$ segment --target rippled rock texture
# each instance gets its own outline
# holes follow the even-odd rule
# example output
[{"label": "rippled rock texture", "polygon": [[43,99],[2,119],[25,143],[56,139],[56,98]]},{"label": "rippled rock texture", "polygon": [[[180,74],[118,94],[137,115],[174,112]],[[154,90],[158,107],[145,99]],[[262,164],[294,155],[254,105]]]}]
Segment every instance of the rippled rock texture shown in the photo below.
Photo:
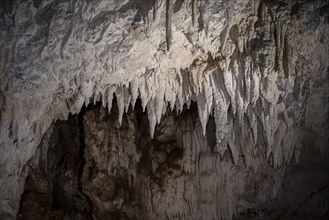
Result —
[{"label": "rippled rock texture", "polygon": [[[26,190],[35,187],[44,195],[45,214],[52,203],[48,196],[57,190],[49,183],[59,181],[72,188],[68,202],[76,197],[80,202],[73,202],[65,208],[56,205],[60,216],[71,215],[76,206],[80,208],[76,215],[86,216],[90,214],[99,219],[111,214],[123,219],[123,212],[129,218],[144,216],[151,218],[206,219],[228,219],[236,215],[255,211],[265,200],[285,194],[279,186],[288,186],[294,182],[294,177],[283,178],[289,164],[297,162],[303,156],[313,158],[312,154],[302,149],[310,149],[316,153],[321,169],[326,165],[329,152],[329,129],[329,63],[329,6],[327,1],[281,0],[272,1],[262,0],[183,0],[66,0],[5,0],[0,3],[0,187],[0,214],[3,219],[16,218],[27,174]],[[78,125],[78,148],[71,149],[80,155],[72,154],[78,162],[55,162],[56,158],[71,151],[49,143],[46,151],[40,143],[43,135],[53,136],[49,129],[56,120],[66,120],[70,114],[78,114],[83,107],[100,101],[105,108],[84,113]],[[39,154],[48,155],[50,146],[57,146],[51,164],[78,175],[67,179],[54,168],[30,165]],[[116,101],[116,113],[111,113],[113,96]],[[139,188],[148,182],[148,187],[141,194]],[[131,110],[140,98],[138,111]],[[25,204],[34,200],[33,193],[27,199]],[[85,146],[81,157],[81,143]],[[30,167],[39,167],[34,173]],[[151,173],[151,179],[142,176]],[[64,131],[55,131],[58,135]]]}]

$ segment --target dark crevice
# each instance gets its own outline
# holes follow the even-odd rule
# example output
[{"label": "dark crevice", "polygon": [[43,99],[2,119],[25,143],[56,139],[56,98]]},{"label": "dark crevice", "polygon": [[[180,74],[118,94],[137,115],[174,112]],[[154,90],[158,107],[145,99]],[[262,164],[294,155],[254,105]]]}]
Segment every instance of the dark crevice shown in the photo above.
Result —
[{"label": "dark crevice", "polygon": [[154,9],[155,3],[155,1],[153,0],[145,0],[143,1],[139,1],[135,2],[137,10],[136,17],[135,15],[134,21],[137,22],[143,21],[145,24],[148,20],[148,15],[150,10]]},{"label": "dark crevice", "polygon": [[[91,200],[88,195],[84,192],[83,188],[83,184],[82,180],[86,163],[85,152],[86,147],[85,138],[84,119],[84,114],[89,111],[96,108],[101,106],[103,104],[99,101],[98,101],[94,104],[89,104],[86,108],[84,105],[77,117],[79,134],[79,157],[81,161],[79,169],[78,178],[78,189],[81,194],[84,195],[88,203],[88,204],[91,208],[91,211],[93,208],[93,204]],[[92,218],[91,213],[88,214],[90,214],[90,218]]]},{"label": "dark crevice", "polygon": [[81,160],[81,163],[79,168],[78,181],[79,181],[78,186],[80,192],[84,194],[83,191],[82,181],[81,181],[85,164],[86,164],[86,161],[84,157],[84,152],[86,148],[84,137],[84,126],[83,119],[84,113],[86,110],[85,106],[82,111],[78,114],[78,118],[79,136],[79,144],[80,142],[79,151],[79,156]]},{"label": "dark crevice", "polygon": [[195,25],[195,4],[196,0],[192,0],[191,7],[192,5],[192,24],[194,28]]},{"label": "dark crevice", "polygon": [[[198,7],[199,12],[198,23],[198,31],[200,32],[205,28],[204,25],[204,14],[202,2],[200,2],[200,5]],[[205,29],[206,37],[208,34],[207,29],[206,31]],[[196,2],[195,5],[197,5]],[[193,0],[196,1],[198,0]]]},{"label": "dark crevice", "polygon": [[180,11],[181,8],[184,2],[184,0],[176,0],[174,5],[173,8],[173,12],[176,13],[179,11]]},{"label": "dark crevice", "polygon": [[287,33],[284,37],[283,53],[282,58],[282,60],[283,64],[282,62],[284,74],[285,79],[286,78],[288,78],[289,74],[289,60],[288,62],[289,53],[288,55],[289,47],[287,37]]},{"label": "dark crevice", "polygon": [[208,120],[208,122],[206,128],[207,129],[206,132],[207,143],[212,153],[213,152],[214,152],[216,145],[216,127],[215,120],[214,116],[210,116]]}]

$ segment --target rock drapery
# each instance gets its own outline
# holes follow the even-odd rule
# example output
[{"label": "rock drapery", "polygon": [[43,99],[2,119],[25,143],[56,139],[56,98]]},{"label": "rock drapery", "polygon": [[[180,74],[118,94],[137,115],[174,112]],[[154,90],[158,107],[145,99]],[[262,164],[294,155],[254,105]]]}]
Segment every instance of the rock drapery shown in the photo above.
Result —
[{"label": "rock drapery", "polygon": [[[214,144],[211,152],[214,159],[200,165],[206,169],[215,167],[216,178],[209,174],[209,192],[214,189],[222,189],[223,203],[218,202],[220,213],[207,212],[207,208],[201,209],[207,214],[228,219],[239,210],[237,193],[232,196],[233,188],[245,190],[236,185],[243,184],[237,180],[232,184],[228,178],[235,174],[229,166],[238,165],[242,159],[244,166],[260,175],[264,162],[281,174],[274,178],[276,182],[270,190],[274,196],[280,185],[286,164],[298,159],[299,149],[306,143],[320,149],[323,155],[328,155],[328,84],[329,24],[328,5],[327,1],[274,1],[238,0],[232,1],[170,0],[74,1],[39,0],[15,1],[1,1],[0,14],[0,89],[1,128],[0,151],[0,215],[4,218],[15,218],[18,210],[20,198],[23,192],[25,179],[29,169],[27,163],[35,153],[43,135],[54,121],[67,119],[69,115],[78,113],[84,104],[100,101],[110,112],[114,95],[118,106],[118,125],[123,124],[123,116],[140,97],[142,109],[147,111],[150,136],[156,138],[156,127],[161,125],[163,115],[168,114],[168,108],[180,113],[193,105],[197,110],[200,124],[195,131],[197,138],[184,142],[191,151],[191,161],[185,161],[184,172],[193,174],[195,165],[193,158],[198,158],[197,149],[206,145],[202,143],[207,134],[207,126],[214,127]],[[158,212],[177,215],[178,210],[166,210],[165,204]],[[227,165],[223,159],[229,152],[231,161]],[[176,209],[185,210],[177,204]],[[223,173],[227,174],[224,179],[220,177]],[[162,198],[168,202],[171,198]]]}]

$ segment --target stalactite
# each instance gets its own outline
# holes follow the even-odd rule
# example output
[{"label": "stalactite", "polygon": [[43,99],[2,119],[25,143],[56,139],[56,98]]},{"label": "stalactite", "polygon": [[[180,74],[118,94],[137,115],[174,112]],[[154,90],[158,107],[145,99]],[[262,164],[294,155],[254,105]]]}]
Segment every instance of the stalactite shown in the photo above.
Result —
[{"label": "stalactite", "polygon": [[[110,1],[102,0],[90,2],[80,1],[26,1],[5,1],[6,7],[0,7],[0,110],[1,114],[0,151],[1,176],[0,181],[0,215],[15,218],[25,176],[26,163],[34,154],[42,136],[53,121],[67,118],[69,114],[79,113],[83,105],[87,106],[101,102],[108,112],[101,110],[101,115],[91,117],[91,121],[100,120],[110,117],[110,123],[104,123],[102,129],[112,126],[111,139],[106,135],[106,144],[90,144],[95,152],[86,167],[100,166],[98,170],[102,175],[129,176],[126,180],[130,183],[137,177],[136,173],[129,173],[136,167],[143,170],[143,179],[151,189],[146,198],[155,203],[142,210],[154,219],[162,218],[191,219],[230,219],[234,214],[270,197],[273,191],[278,188],[286,166],[305,141],[301,134],[306,128],[312,130],[312,144],[326,151],[326,105],[328,65],[327,59],[329,28],[324,12],[327,7],[326,1],[296,1],[288,5],[278,1],[203,1],[199,0],[183,1],[168,0],[164,1]],[[259,196],[252,191],[258,183],[249,183],[256,178],[266,185]],[[115,194],[134,197],[124,183],[118,182],[124,187]],[[169,141],[163,141],[161,133],[174,132]],[[88,129],[97,136],[98,126],[97,122]],[[130,163],[125,157],[134,158],[142,164]],[[160,165],[156,163],[157,157],[167,158]],[[263,181],[264,173],[269,174],[270,183]],[[173,194],[152,195],[167,190]],[[129,111],[135,108],[140,120]],[[156,183],[150,184],[146,178],[154,178]],[[116,197],[103,191],[103,197]],[[150,16],[153,7],[153,22],[148,22]],[[142,124],[139,130],[134,128],[135,124]],[[116,203],[125,208],[120,199]],[[121,172],[118,166],[129,172]],[[128,144],[120,146],[122,140]],[[137,142],[139,149],[133,149]],[[96,148],[105,145],[104,150]],[[193,180],[194,175],[198,177],[198,181]],[[110,159],[114,154],[117,160]],[[120,131],[124,136],[114,132]]]},{"label": "stalactite", "polygon": [[172,31],[172,23],[173,5],[173,0],[166,0],[166,39],[167,51],[169,51],[171,45]]},{"label": "stalactite", "polygon": [[192,0],[191,4],[192,8],[191,12],[192,10],[192,25],[194,28],[195,24],[195,14],[196,12],[195,11],[197,7],[197,0]]},{"label": "stalactite", "polygon": [[153,0],[153,22],[155,22],[157,15],[157,7],[156,9],[157,5],[157,1],[155,0]]}]

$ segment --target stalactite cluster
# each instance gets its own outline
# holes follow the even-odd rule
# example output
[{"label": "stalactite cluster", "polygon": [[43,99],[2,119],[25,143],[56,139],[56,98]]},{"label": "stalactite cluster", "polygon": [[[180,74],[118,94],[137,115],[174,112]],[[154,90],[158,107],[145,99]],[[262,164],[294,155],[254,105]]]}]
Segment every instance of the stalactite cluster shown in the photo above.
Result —
[{"label": "stalactite cluster", "polygon": [[[16,217],[29,168],[28,163],[36,152],[44,134],[54,121],[67,119],[69,115],[78,114],[84,106],[100,101],[107,110],[102,109],[97,114],[105,115],[111,114],[114,97],[117,108],[116,118],[110,115],[111,122],[117,121],[119,131],[121,126],[126,126],[131,136],[138,131],[127,118],[139,99],[142,110],[147,118],[149,137],[154,156],[166,155],[166,163],[174,166],[151,165],[167,175],[169,171],[179,179],[169,179],[162,196],[154,192],[162,192],[161,174],[155,173],[149,196],[144,198],[147,207],[142,211],[143,215],[161,217],[170,219],[217,218],[228,219],[245,211],[262,201],[276,195],[288,164],[298,161],[302,147],[311,145],[324,155],[328,155],[328,68],[329,40],[328,3],[324,1],[248,0],[225,1],[167,0],[127,0],[114,1],[98,0],[92,1],[17,0],[0,2],[0,123],[0,214],[3,219],[11,219]],[[109,164],[108,157],[112,152],[111,148],[92,156],[85,152],[88,168],[96,167],[109,175],[121,174],[99,161]],[[165,132],[180,134],[175,143],[181,147],[162,147],[158,131],[173,124],[179,126]],[[129,150],[121,146],[115,152],[118,156],[114,162],[127,169],[129,161],[120,158],[139,155],[131,142]],[[104,120],[90,112],[92,120],[86,126],[96,127],[90,133],[101,131]],[[195,180],[181,179],[170,157],[183,159],[177,163],[184,174],[199,176]],[[182,118],[191,107],[199,114],[183,121],[171,119],[173,113]],[[101,145],[97,142],[85,143],[88,152],[93,155]],[[254,177],[266,184],[253,194],[250,189],[259,185],[248,181]],[[105,146],[109,146],[122,136],[115,133],[112,137]],[[83,187],[93,189],[91,181]],[[246,194],[249,200],[240,199]],[[90,200],[98,201],[97,196]],[[156,201],[150,204],[146,201]]]}]

